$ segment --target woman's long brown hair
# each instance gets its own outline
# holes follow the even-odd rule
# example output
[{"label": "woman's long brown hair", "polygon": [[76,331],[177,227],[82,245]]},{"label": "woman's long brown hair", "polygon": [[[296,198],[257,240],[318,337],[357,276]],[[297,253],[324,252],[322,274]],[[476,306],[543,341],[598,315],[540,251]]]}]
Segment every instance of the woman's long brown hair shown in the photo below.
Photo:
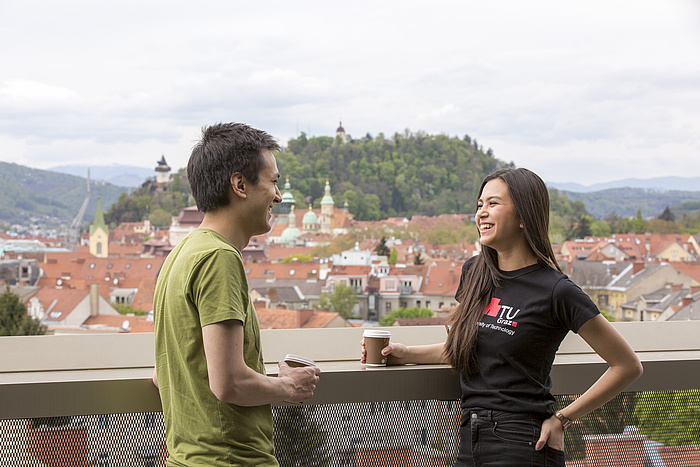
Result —
[{"label": "woman's long brown hair", "polygon": [[[484,245],[481,252],[471,263],[462,280],[462,288],[458,297],[459,304],[450,317],[450,329],[445,346],[445,355],[454,369],[471,375],[478,371],[476,360],[476,349],[478,326],[488,302],[498,284],[504,277],[498,268],[497,250]],[[549,197],[546,185],[535,173],[523,168],[504,168],[489,174],[483,181],[480,187],[478,197],[480,198],[486,183],[499,177],[506,183],[516,211],[523,226],[526,241],[538,259],[538,263],[561,271],[557,263],[548,237],[549,223]]]}]

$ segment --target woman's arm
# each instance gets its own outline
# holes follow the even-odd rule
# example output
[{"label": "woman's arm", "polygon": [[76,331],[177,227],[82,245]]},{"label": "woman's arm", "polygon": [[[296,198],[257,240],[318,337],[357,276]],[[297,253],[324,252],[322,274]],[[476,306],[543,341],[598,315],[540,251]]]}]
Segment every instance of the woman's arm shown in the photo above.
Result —
[{"label": "woman's arm", "polygon": [[[398,343],[391,343],[382,350],[382,354],[388,356],[388,365],[415,364],[444,364],[448,363],[444,355],[444,343],[415,346],[408,346]],[[362,349],[361,363],[366,363],[366,352],[363,338],[361,343]]]},{"label": "woman's arm", "polygon": [[[627,342],[611,324],[601,315],[597,315],[581,326],[578,333],[591,347],[596,353],[608,363],[609,368],[589,389],[576,400],[560,411],[567,419],[575,420],[598,408],[620,393],[642,374],[643,368],[637,356]],[[561,422],[553,416],[543,423],[541,436],[536,446],[538,450],[542,448],[551,434],[560,442],[548,443],[557,449],[559,443],[563,449],[563,431]]]}]

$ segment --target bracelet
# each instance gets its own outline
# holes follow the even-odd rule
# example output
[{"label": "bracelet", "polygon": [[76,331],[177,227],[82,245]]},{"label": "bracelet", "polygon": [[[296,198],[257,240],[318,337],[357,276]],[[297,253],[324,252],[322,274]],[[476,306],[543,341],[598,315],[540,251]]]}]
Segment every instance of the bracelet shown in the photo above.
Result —
[{"label": "bracelet", "polygon": [[559,411],[554,414],[554,416],[561,422],[563,430],[566,430],[572,426],[572,420],[563,415],[560,411]]}]

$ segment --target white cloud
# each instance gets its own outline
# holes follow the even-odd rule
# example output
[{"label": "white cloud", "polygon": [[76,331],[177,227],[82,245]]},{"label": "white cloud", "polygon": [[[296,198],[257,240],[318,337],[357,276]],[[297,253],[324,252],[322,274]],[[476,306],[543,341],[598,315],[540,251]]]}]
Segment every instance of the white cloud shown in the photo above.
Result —
[{"label": "white cloud", "polygon": [[[580,4],[554,1],[448,2],[387,1],[346,3],[269,1],[263,9],[259,4],[208,0],[200,2],[98,2],[71,0],[58,3],[42,2],[40,15],[36,3],[11,0],[0,3],[0,159],[38,167],[94,159],[149,166],[163,154],[174,169],[183,166],[201,126],[220,121],[242,121],[265,129],[284,142],[302,130],[311,135],[332,135],[340,119],[351,136],[401,133],[405,129],[463,136],[469,134],[500,157],[524,166],[541,164],[550,181],[568,181],[574,167],[592,183],[634,171],[638,177],[657,175],[662,170],[685,176],[696,165],[700,116],[698,83],[700,79],[700,6],[693,0],[594,0]],[[675,163],[659,165],[658,160],[671,154]]]}]

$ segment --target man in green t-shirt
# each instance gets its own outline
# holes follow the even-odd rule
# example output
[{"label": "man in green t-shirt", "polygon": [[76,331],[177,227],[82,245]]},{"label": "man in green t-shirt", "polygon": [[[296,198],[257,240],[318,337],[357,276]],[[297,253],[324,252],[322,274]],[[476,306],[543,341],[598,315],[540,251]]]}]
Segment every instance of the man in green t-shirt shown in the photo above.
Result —
[{"label": "man in green t-shirt", "polygon": [[199,210],[205,213],[203,223],[178,244],[165,261],[159,274],[154,297],[155,359],[154,382],[159,388],[164,414],[169,466],[278,466],[273,450],[271,403],[279,401],[301,402],[312,397],[321,371],[316,367],[292,368],[280,361],[279,378],[265,376],[258,322],[249,293],[241,253],[251,237],[270,231],[272,204],[282,201],[278,186],[279,173],[273,151],[279,151],[279,146],[269,134],[242,124],[217,124],[203,130],[202,139],[193,149],[187,168],[188,179]]}]

